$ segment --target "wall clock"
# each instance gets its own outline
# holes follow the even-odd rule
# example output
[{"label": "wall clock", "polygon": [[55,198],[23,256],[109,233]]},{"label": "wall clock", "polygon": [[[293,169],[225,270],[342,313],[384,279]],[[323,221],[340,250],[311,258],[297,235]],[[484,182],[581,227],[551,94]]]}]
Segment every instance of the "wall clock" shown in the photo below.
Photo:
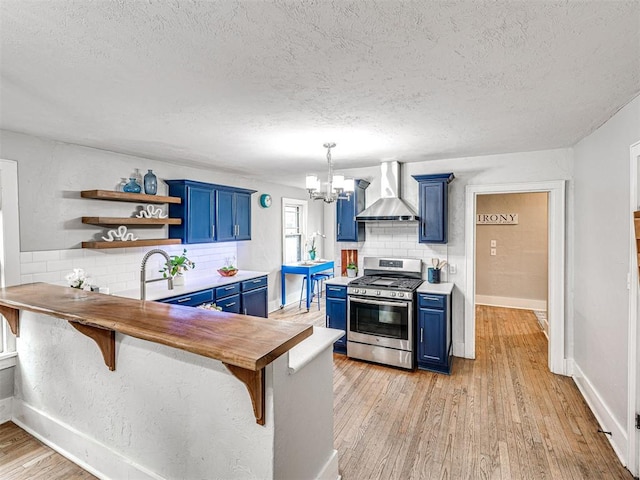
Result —
[{"label": "wall clock", "polygon": [[262,194],[259,199],[261,207],[265,208],[269,208],[270,207],[272,203],[272,199],[271,195],[267,194]]}]

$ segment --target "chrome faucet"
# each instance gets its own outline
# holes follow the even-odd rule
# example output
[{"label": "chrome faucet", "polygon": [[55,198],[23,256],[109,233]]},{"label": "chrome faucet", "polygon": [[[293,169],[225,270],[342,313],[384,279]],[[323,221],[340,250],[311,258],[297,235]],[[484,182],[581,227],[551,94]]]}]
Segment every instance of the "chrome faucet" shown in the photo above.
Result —
[{"label": "chrome faucet", "polygon": [[146,280],[146,264],[149,258],[154,254],[160,254],[165,257],[167,266],[170,267],[170,258],[168,254],[164,251],[160,249],[152,249],[144,255],[141,263],[140,282],[140,297],[142,301],[146,300],[146,284],[153,282],[167,280],[168,282],[168,289],[173,291],[173,277],[169,274],[168,278],[159,278],[148,280]]}]

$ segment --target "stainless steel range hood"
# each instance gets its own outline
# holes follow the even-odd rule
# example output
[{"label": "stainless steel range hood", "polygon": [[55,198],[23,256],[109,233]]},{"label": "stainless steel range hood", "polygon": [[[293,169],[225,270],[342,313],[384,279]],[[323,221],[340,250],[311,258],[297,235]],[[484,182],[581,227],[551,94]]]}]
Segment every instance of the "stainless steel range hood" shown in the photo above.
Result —
[{"label": "stainless steel range hood", "polygon": [[385,221],[418,221],[419,218],[414,210],[400,198],[401,164],[395,161],[385,162],[381,164],[381,198],[369,207],[356,216],[356,220],[362,222]]}]

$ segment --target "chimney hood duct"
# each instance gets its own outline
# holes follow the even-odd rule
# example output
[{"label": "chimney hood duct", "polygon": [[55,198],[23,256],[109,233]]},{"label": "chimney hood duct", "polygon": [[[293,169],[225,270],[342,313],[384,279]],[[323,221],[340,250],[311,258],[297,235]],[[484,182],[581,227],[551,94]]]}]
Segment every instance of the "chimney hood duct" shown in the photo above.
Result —
[{"label": "chimney hood duct", "polygon": [[414,210],[400,198],[400,185],[401,163],[394,161],[389,162],[385,162],[381,164],[381,198],[369,207],[356,216],[356,221],[364,222],[385,221],[418,221],[419,218]]}]

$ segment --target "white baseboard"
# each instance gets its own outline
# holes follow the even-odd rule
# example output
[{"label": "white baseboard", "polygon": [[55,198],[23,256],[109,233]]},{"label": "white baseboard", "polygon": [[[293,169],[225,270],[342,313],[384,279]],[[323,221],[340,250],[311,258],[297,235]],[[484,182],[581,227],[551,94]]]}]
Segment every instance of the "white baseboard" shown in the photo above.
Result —
[{"label": "white baseboard", "polygon": [[488,295],[475,295],[475,301],[476,305],[483,305],[518,309],[537,310],[547,310],[547,301],[543,300],[494,296]]},{"label": "white baseboard", "polygon": [[12,412],[13,404],[13,397],[8,397],[0,400],[0,424],[4,423],[11,420],[13,416],[13,410]]},{"label": "white baseboard", "polygon": [[317,477],[317,480],[340,480],[341,476],[339,475],[338,468],[338,451],[334,449],[331,457],[327,462]]},{"label": "white baseboard", "polygon": [[465,358],[465,343],[463,342],[456,342],[458,343],[453,343],[453,356],[458,357]]},{"label": "white baseboard", "polygon": [[12,421],[51,448],[100,479],[111,480],[129,479],[144,480],[165,480],[164,478],[127,458],[103,444],[70,426],[63,423],[47,414],[28,405],[19,399],[13,398],[13,414]]},{"label": "white baseboard", "polygon": [[628,438],[627,433],[623,427],[617,422],[611,411],[602,398],[574,360],[569,363],[569,370],[573,372],[573,379],[581,393],[597,420],[601,430],[606,431],[610,431],[611,435],[603,434],[609,441],[622,464],[626,467],[627,461],[625,452],[627,448]]}]

